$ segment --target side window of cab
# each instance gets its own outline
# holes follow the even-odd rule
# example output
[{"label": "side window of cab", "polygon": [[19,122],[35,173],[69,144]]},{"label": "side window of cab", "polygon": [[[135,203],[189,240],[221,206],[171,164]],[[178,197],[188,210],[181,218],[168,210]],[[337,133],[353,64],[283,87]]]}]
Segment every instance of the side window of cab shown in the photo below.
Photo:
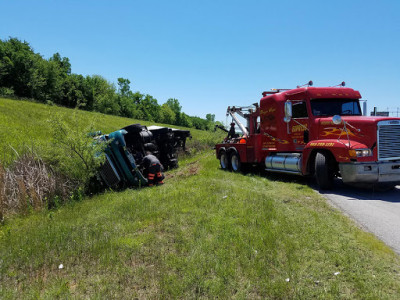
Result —
[{"label": "side window of cab", "polygon": [[306,103],[305,101],[292,101],[292,118],[308,118]]}]

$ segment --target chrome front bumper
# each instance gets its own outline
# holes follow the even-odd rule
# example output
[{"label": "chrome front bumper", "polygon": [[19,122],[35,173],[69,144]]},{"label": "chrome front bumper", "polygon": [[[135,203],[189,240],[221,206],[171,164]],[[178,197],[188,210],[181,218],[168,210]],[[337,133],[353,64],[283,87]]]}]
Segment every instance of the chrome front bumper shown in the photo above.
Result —
[{"label": "chrome front bumper", "polygon": [[357,163],[339,163],[339,168],[343,182],[346,183],[381,183],[379,182],[388,183],[395,183],[400,184],[400,161],[390,162],[379,162]]}]

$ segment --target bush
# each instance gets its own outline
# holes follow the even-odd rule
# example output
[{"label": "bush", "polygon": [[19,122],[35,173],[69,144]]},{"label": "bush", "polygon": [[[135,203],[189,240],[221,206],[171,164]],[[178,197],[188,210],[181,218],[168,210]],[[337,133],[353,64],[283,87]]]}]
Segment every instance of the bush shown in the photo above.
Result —
[{"label": "bush", "polygon": [[94,120],[85,123],[90,125],[83,125],[77,116],[78,111],[76,110],[70,115],[66,116],[56,115],[49,121],[52,127],[52,141],[51,146],[48,152],[48,159],[51,163],[59,172],[80,183],[81,187],[87,188],[91,179],[97,174],[98,168],[102,165],[105,160],[104,150],[107,145],[106,143],[97,143],[90,134],[95,132],[94,125]]},{"label": "bush", "polygon": [[14,90],[11,88],[4,87],[0,87],[0,95],[4,97],[13,97],[14,95]]}]

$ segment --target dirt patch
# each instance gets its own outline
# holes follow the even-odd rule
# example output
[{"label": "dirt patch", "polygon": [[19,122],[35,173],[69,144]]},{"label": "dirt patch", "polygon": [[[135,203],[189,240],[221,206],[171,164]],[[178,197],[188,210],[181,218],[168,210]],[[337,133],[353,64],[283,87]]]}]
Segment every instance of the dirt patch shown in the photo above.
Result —
[{"label": "dirt patch", "polygon": [[171,173],[166,174],[166,178],[167,180],[170,179],[177,177],[182,177],[184,178],[192,176],[197,174],[201,169],[201,167],[198,161],[197,161],[190,163],[184,167],[179,169],[177,172]]}]

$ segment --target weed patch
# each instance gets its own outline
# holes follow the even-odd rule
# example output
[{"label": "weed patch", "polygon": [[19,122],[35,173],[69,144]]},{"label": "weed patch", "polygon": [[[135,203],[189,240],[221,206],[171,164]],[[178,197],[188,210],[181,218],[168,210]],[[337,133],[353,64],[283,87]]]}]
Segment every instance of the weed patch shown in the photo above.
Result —
[{"label": "weed patch", "polygon": [[27,213],[31,209],[36,210],[40,210],[44,208],[50,208],[55,206],[57,199],[62,202],[68,201],[77,187],[77,183],[56,172],[45,162],[33,152],[26,152],[15,161],[14,164],[7,168],[0,166],[0,175],[1,179],[0,192],[1,210],[3,214],[10,213],[23,212]]}]

